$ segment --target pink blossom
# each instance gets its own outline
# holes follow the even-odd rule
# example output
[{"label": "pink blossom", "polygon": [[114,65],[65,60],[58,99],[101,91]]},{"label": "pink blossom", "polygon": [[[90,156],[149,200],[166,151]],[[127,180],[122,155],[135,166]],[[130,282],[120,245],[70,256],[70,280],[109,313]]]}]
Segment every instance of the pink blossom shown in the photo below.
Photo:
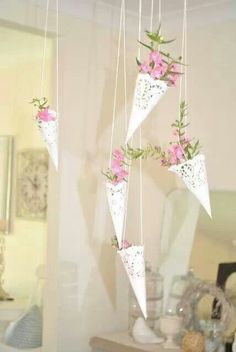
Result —
[{"label": "pink blossom", "polygon": [[55,120],[56,118],[56,112],[52,110],[48,109],[50,108],[46,108],[38,112],[37,117],[39,119],[46,122]]},{"label": "pink blossom", "polygon": [[156,64],[158,64],[162,63],[162,59],[161,55],[158,51],[154,50],[150,52],[149,55],[149,59],[152,63],[153,60]]},{"label": "pink blossom", "polygon": [[176,63],[173,63],[171,66],[171,71],[175,73],[178,72],[178,67]]},{"label": "pink blossom", "polygon": [[173,133],[174,136],[179,136],[179,130],[177,128]]},{"label": "pink blossom", "polygon": [[147,62],[145,62],[141,64],[140,67],[141,72],[146,73],[150,73],[151,69],[151,68]]},{"label": "pink blossom", "polygon": [[177,164],[182,161],[184,155],[182,147],[178,144],[177,145],[173,145],[169,150],[168,148],[168,152],[170,157],[170,162],[173,166],[173,164]]},{"label": "pink blossom", "polygon": [[169,76],[169,84],[170,86],[174,86],[175,88],[176,85],[177,79],[178,81],[179,75],[177,74],[173,74]]},{"label": "pink blossom", "polygon": [[179,77],[178,68],[178,67],[174,62],[171,66],[171,72],[172,72],[169,77],[169,85],[172,86],[176,86],[176,83]]},{"label": "pink blossom", "polygon": [[114,179],[110,182],[114,185],[117,185],[119,182],[118,183],[117,179]]},{"label": "pink blossom", "polygon": [[122,240],[121,243],[121,247],[122,249],[126,249],[132,246],[131,245],[127,240]]},{"label": "pink blossom", "polygon": [[111,167],[114,174],[120,173],[122,170],[122,166],[119,160],[114,159],[113,161],[112,159],[112,162]]},{"label": "pink blossom", "polygon": [[127,177],[128,176],[128,172],[124,170],[120,170],[118,174],[117,172],[117,181],[120,182],[124,180],[126,176]]},{"label": "pink blossom", "polygon": [[113,155],[116,160],[123,161],[124,159],[124,154],[121,150],[117,149],[116,148],[113,152]]},{"label": "pink blossom", "polygon": [[162,77],[166,72],[167,70],[167,65],[164,63],[162,63],[157,66],[159,66],[159,70]]},{"label": "pink blossom", "polygon": [[182,140],[182,143],[186,145],[187,144],[191,141],[190,140],[186,135]]},{"label": "pink blossom", "polygon": [[155,67],[154,70],[153,68],[150,74],[153,79],[159,79],[161,77],[160,68],[159,67]]}]

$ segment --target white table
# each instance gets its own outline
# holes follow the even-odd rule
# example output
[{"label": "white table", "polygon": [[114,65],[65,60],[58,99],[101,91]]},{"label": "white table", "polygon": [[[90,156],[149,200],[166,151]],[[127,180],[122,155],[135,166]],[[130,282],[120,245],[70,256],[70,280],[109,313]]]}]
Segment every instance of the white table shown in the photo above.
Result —
[{"label": "white table", "polygon": [[91,349],[92,347],[92,352],[164,352],[173,351],[180,352],[180,349],[171,350],[163,348],[161,344],[139,344],[134,341],[128,332],[118,332],[116,333],[104,334],[96,336],[91,338],[90,343]]}]

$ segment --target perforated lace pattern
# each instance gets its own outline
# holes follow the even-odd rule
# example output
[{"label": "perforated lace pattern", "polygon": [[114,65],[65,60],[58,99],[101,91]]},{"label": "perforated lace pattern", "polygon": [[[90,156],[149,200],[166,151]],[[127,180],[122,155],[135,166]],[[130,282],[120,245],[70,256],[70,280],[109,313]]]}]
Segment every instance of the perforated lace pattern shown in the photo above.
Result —
[{"label": "perforated lace pattern", "polygon": [[118,251],[121,257],[123,263],[126,269],[129,276],[134,279],[138,278],[142,278],[145,277],[145,272],[144,251],[144,247],[142,246],[132,246],[128,248]]}]

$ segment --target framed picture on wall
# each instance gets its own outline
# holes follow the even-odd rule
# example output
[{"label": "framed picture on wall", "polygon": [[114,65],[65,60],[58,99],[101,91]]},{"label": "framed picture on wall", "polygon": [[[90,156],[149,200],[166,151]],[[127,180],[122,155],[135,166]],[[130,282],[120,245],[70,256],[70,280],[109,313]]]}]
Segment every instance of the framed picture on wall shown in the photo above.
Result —
[{"label": "framed picture on wall", "polygon": [[14,136],[0,136],[0,166],[1,164],[0,171],[0,233],[8,234],[10,225],[10,208],[11,194],[12,172],[13,151],[14,141]]},{"label": "framed picture on wall", "polygon": [[26,149],[17,153],[17,181],[16,190],[17,188],[16,197],[16,216],[22,218],[30,220],[45,220],[47,212],[48,177],[48,154],[46,149]]}]

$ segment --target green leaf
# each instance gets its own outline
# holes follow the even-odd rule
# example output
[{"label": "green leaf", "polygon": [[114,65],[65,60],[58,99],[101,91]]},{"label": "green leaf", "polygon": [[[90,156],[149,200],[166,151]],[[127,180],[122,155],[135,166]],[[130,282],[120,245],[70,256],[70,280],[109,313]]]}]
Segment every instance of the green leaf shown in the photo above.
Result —
[{"label": "green leaf", "polygon": [[173,39],[171,40],[167,40],[161,41],[161,44],[168,44],[173,42],[177,39]]},{"label": "green leaf", "polygon": [[138,41],[140,44],[152,51],[153,51],[153,48],[150,46],[140,41]]}]

